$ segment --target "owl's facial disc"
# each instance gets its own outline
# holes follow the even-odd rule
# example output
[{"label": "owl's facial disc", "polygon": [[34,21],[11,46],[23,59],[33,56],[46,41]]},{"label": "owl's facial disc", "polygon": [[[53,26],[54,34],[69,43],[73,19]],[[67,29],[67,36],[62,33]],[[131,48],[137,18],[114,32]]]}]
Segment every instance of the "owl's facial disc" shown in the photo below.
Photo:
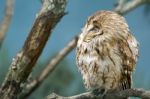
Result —
[{"label": "owl's facial disc", "polygon": [[95,25],[92,24],[92,25],[85,26],[83,30],[83,33],[85,33],[84,41],[87,42],[91,41],[92,39],[100,35],[103,35],[103,33],[99,26]]}]

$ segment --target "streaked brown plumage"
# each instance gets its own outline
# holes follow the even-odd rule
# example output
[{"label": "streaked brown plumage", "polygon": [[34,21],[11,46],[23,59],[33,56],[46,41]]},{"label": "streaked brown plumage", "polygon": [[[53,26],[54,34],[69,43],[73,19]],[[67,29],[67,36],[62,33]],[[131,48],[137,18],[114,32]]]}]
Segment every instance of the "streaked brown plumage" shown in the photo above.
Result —
[{"label": "streaked brown plumage", "polygon": [[123,17],[111,11],[99,11],[89,17],[79,37],[79,39],[77,45],[76,58],[78,67],[82,75],[84,82],[85,85],[87,89],[104,88],[107,90],[111,89],[114,90],[123,90],[131,87],[132,79],[131,75],[135,67],[137,61],[138,55],[138,43],[131,33],[125,20]]}]

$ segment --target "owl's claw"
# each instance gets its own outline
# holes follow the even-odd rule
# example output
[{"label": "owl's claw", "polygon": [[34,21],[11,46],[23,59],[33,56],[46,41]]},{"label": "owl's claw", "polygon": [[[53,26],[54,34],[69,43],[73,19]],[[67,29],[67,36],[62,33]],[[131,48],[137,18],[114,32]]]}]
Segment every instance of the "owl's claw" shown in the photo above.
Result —
[{"label": "owl's claw", "polygon": [[101,99],[104,99],[105,94],[106,96],[107,90],[103,88],[97,88],[92,91],[93,94]]}]

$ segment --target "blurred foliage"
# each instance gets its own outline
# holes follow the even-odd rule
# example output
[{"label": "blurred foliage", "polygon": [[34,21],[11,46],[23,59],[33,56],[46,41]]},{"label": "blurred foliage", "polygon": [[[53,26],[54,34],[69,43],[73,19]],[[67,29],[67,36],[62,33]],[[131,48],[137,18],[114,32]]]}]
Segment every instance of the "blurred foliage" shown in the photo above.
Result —
[{"label": "blurred foliage", "polygon": [[[51,74],[37,90],[31,95],[30,99],[42,99],[48,95],[49,94],[53,92],[57,93],[64,96],[72,95],[78,93],[83,92],[84,90],[84,88],[82,84],[81,80],[77,80],[81,82],[79,82],[76,84],[74,83],[78,82],[75,80],[80,78],[77,77],[80,77],[78,71],[77,74],[71,70],[70,65],[68,62],[65,58],[64,60],[63,60],[58,64],[56,68]],[[33,74],[33,78],[41,72],[48,63],[48,61],[46,62],[39,62],[35,68],[34,67]],[[71,65],[71,66],[75,66],[73,65]],[[77,90],[75,89],[78,88]],[[75,88],[74,86],[75,84]]]},{"label": "blurred foliage", "polygon": [[6,48],[2,48],[0,51],[0,85],[1,85],[8,70],[9,65],[10,63],[10,59],[9,61],[10,58],[8,56],[8,50]]}]

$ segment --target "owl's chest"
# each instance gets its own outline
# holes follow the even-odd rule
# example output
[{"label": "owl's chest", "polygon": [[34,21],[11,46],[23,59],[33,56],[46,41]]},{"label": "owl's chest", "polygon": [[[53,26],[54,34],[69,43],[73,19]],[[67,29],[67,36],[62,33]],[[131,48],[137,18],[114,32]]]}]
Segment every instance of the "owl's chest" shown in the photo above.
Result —
[{"label": "owl's chest", "polygon": [[[77,63],[80,71],[83,76],[84,82],[85,80],[85,86],[86,84],[87,88],[96,88],[101,86],[106,87],[108,86],[108,90],[112,85],[112,82],[114,81],[118,81],[115,79],[120,79],[120,75],[121,67],[121,60],[119,56],[114,53],[115,46],[114,48],[109,48],[108,49],[109,45],[101,45],[97,46],[93,45],[93,46],[81,44],[79,49],[78,47],[77,50]],[[105,81],[106,85],[102,83],[104,83]],[[118,84],[117,82],[116,84]]]},{"label": "owl's chest", "polygon": [[102,45],[88,44],[84,43],[80,45],[80,48],[77,48],[77,54],[78,52],[77,58],[78,62],[77,62],[79,66],[79,67],[83,67],[85,66],[87,67],[89,71],[93,70],[93,68],[97,68],[98,71],[98,68],[102,68],[99,70],[103,71],[106,67],[107,66],[109,65],[107,64],[111,64],[110,61],[109,56],[108,54],[110,53],[108,49],[107,51],[106,45]]}]

